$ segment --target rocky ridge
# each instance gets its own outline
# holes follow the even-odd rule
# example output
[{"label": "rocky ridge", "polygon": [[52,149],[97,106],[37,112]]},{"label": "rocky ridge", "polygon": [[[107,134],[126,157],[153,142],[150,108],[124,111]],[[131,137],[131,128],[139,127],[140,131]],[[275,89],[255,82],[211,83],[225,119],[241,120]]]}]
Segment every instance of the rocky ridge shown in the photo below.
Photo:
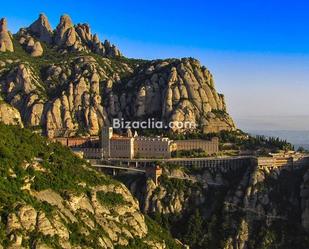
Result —
[{"label": "rocky ridge", "polygon": [[[53,30],[47,18],[44,14],[40,14],[38,19],[27,28],[21,28],[16,36],[20,44],[24,46],[27,51],[33,56],[43,56],[43,49],[40,42],[43,42],[50,46],[55,47],[61,53],[65,53],[74,51],[83,52],[93,52],[102,56],[111,57],[117,57],[122,55],[119,50],[107,40],[103,44],[99,39],[97,34],[92,34],[88,24],[80,24],[74,25],[70,17],[66,15],[61,16],[60,21],[55,30]],[[33,51],[40,51],[40,53],[33,53]]]},{"label": "rocky ridge", "polygon": [[[0,82],[1,92],[4,100],[20,112],[24,125],[31,127],[40,127],[48,136],[85,134],[96,135],[102,126],[110,124],[114,118],[123,118],[127,120],[142,120],[151,117],[168,122],[172,121],[191,122],[196,123],[201,132],[217,132],[223,130],[234,130],[235,126],[227,111],[224,96],[216,92],[212,74],[196,60],[191,58],[147,61],[128,59],[122,56],[118,49],[107,41],[101,43],[97,35],[91,34],[89,25],[83,24],[73,25],[69,16],[63,15],[57,28],[53,31],[45,15],[40,15],[39,19],[27,28],[22,28],[13,38],[15,53],[0,53]],[[175,131],[187,131],[191,128],[175,129]]]}]

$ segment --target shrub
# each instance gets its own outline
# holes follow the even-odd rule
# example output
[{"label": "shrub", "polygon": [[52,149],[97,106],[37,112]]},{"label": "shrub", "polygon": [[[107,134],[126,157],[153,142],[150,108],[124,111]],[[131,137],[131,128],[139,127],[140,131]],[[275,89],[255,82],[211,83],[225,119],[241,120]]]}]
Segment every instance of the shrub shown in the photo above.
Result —
[{"label": "shrub", "polygon": [[96,194],[97,198],[102,205],[112,206],[116,206],[123,205],[127,204],[127,203],[124,199],[122,195],[117,193],[112,192],[108,192],[98,191]]}]

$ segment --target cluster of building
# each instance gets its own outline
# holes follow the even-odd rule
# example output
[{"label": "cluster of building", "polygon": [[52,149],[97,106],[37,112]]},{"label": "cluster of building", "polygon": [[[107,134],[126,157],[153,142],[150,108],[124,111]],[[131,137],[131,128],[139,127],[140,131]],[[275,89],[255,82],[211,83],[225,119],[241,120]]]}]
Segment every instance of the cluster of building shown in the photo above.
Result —
[{"label": "cluster of building", "polygon": [[166,137],[156,136],[158,137],[152,137],[138,136],[137,131],[133,135],[130,129],[127,130],[126,136],[122,136],[114,134],[112,127],[107,127],[102,129],[101,139],[101,143],[103,152],[103,157],[108,158],[130,158],[128,159],[137,158],[171,158],[171,152],[178,150],[190,150],[199,149],[204,151],[208,154],[216,154],[219,150],[219,142],[218,138],[214,138],[210,141],[197,139],[189,140],[179,140],[173,141]]},{"label": "cluster of building", "polygon": [[125,158],[129,159],[138,158],[157,158],[166,159],[170,158],[173,151],[180,150],[184,151],[189,150],[201,150],[210,155],[216,154],[219,150],[219,142],[218,138],[214,138],[211,140],[194,139],[188,140],[172,140],[167,137],[158,136],[152,137],[139,136],[136,131],[133,135],[132,130],[128,129],[125,135],[119,135],[114,133],[112,127],[103,127],[100,137],[70,138],[53,138],[64,145],[72,148],[76,151],[82,152],[86,158]]},{"label": "cluster of building", "polygon": [[274,168],[283,167],[296,166],[300,164],[304,163],[304,160],[307,161],[307,157],[304,157],[304,155],[300,153],[293,151],[287,151],[289,152],[281,151],[283,152],[274,153],[270,153],[269,156],[265,157],[257,157],[257,165],[260,167]]}]

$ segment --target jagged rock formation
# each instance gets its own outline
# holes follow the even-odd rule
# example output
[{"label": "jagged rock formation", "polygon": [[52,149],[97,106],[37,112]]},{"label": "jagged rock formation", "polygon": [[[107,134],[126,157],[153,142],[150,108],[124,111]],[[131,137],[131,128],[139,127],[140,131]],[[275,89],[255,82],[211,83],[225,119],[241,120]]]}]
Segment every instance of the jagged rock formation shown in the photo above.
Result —
[{"label": "jagged rock formation", "polygon": [[40,42],[38,41],[36,41],[30,36],[25,33],[23,32],[25,31],[20,31],[20,37],[19,41],[20,43],[25,49],[32,57],[38,57],[43,55],[43,48]]},{"label": "jagged rock formation", "polygon": [[[130,114],[137,118],[150,117],[157,113],[161,114],[160,118],[166,122],[175,121],[196,123],[205,132],[217,132],[221,130],[231,130],[235,128],[232,120],[226,112],[226,106],[223,95],[218,94],[214,87],[214,82],[211,73],[196,60],[192,59],[182,59],[180,60],[169,60],[161,62],[156,61],[151,63],[137,73],[133,78],[129,80],[126,89],[123,90],[120,97],[120,108],[125,116]],[[135,99],[133,111],[129,104]],[[121,104],[121,99],[125,99],[126,103]],[[132,88],[135,89],[134,94],[129,94],[132,92]]]},{"label": "jagged rock formation", "polygon": [[[24,124],[28,126],[41,126],[48,136],[73,135],[82,132],[93,135],[97,134],[100,128],[111,123],[114,118],[123,118],[127,120],[139,120],[150,117],[162,120],[166,123],[172,121],[189,122],[197,124],[197,129],[206,133],[224,130],[234,130],[235,126],[231,118],[227,113],[224,96],[216,92],[213,77],[209,71],[196,60],[191,58],[148,61],[136,60],[130,60],[122,57],[118,49],[107,41],[101,43],[97,35],[92,35],[87,24],[74,25],[68,15],[62,16],[59,24],[53,34],[47,19],[44,15],[40,15],[39,19],[27,28],[21,29],[15,36],[22,48],[33,57],[39,57],[35,62],[25,56],[20,57],[20,53],[12,53],[13,61],[22,60],[18,63],[7,63],[7,57],[0,57],[0,85],[4,96],[4,100],[19,110]],[[177,132],[197,130],[188,126],[184,128],[173,128]],[[45,42],[50,45],[44,47]]]},{"label": "jagged rock formation", "polygon": [[11,127],[0,124],[0,163],[1,167],[0,200],[0,248],[32,248],[36,249],[49,248],[122,248],[128,246],[132,248],[171,249],[180,249],[184,247],[169,236],[159,235],[158,231],[154,231],[154,223],[143,216],[139,209],[138,203],[124,185],[102,174],[95,171],[83,161],[74,156],[70,151],[60,145],[54,144],[28,131],[15,127]]},{"label": "jagged rock formation", "polygon": [[92,35],[88,24],[82,24],[74,25],[70,17],[66,15],[61,16],[60,22],[54,31],[52,29],[47,18],[44,14],[40,14],[38,19],[27,28],[21,28],[17,34],[17,38],[24,48],[28,52],[34,57],[43,55],[43,49],[40,42],[43,42],[56,48],[59,52],[64,53],[75,51],[82,52],[91,52],[108,57],[117,57],[121,56],[120,51],[113,45],[106,41],[103,44],[99,39],[97,35]]},{"label": "jagged rock formation", "polygon": [[202,236],[196,244],[191,244],[192,248],[219,248],[230,249],[267,248],[271,245],[280,248],[289,248],[293,245],[300,249],[308,248],[309,242],[308,238],[309,226],[309,193],[308,189],[309,177],[309,165],[299,168],[281,168],[267,169],[248,165],[235,171],[214,171],[210,169],[203,169],[190,173],[187,168],[185,173],[180,169],[166,170],[166,174],[173,178],[162,178],[159,186],[154,185],[152,181],[125,179],[124,181],[135,196],[139,199],[141,209],[146,213],[151,215],[164,225],[168,224],[175,236],[184,242],[190,244],[190,232],[182,227],[190,227],[189,223],[196,209],[200,210],[203,226],[201,230]]},{"label": "jagged rock formation", "polygon": [[14,51],[14,47],[13,46],[11,34],[9,32],[7,28],[7,22],[5,18],[2,18],[0,21],[0,52],[5,52],[7,51],[12,52]]},{"label": "jagged rock formation", "polygon": [[28,30],[36,37],[41,41],[48,43],[46,44],[51,44],[52,42],[53,31],[46,16],[44,14],[40,14],[38,20],[37,20],[32,24],[29,26]]}]

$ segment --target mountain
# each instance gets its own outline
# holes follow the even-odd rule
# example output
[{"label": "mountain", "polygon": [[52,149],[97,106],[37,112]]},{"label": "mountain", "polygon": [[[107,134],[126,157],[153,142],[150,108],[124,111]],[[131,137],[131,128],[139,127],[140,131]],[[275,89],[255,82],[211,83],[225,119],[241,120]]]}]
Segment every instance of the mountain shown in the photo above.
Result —
[{"label": "mountain", "polygon": [[92,169],[87,163],[76,156],[67,148],[63,147],[59,144],[53,143],[38,135],[17,126],[6,126],[0,122],[0,244],[0,248],[30,248],[35,249],[64,248],[68,249],[72,248],[148,248],[159,249],[168,248],[172,249],[183,248],[181,244],[172,239],[169,234],[153,221],[141,213],[137,201],[124,185]]},{"label": "mountain", "polygon": [[[196,123],[200,132],[206,133],[224,130],[235,130],[234,122],[227,112],[224,96],[216,92],[212,73],[193,58],[154,60],[149,61],[125,58],[117,47],[108,41],[101,42],[97,35],[93,35],[88,24],[73,24],[69,16],[63,15],[54,31],[46,18],[42,13],[37,20],[27,28],[21,28],[14,36],[7,30],[7,21],[3,18],[0,23],[0,83],[2,100],[18,111],[24,126],[40,130],[50,137],[54,136],[84,134],[96,135],[101,127],[110,124],[114,118],[123,118],[127,120],[144,120],[148,118],[155,118],[166,123],[171,121],[192,122]],[[190,128],[174,128],[174,131],[190,131]]]}]

